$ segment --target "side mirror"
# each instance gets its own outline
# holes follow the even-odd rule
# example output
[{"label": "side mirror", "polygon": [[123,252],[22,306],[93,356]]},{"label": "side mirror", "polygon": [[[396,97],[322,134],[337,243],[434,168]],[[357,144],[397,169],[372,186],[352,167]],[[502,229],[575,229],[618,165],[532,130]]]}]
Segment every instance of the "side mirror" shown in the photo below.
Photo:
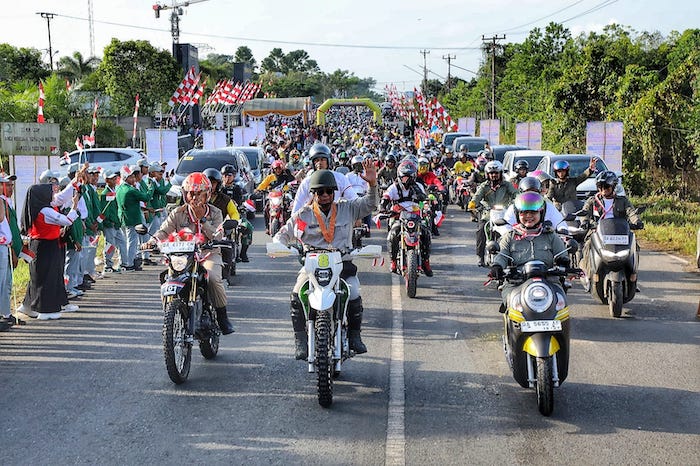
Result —
[{"label": "side mirror", "polygon": [[223,222],[223,230],[228,232],[233,230],[237,227],[238,223],[238,221],[233,219],[228,219]]},{"label": "side mirror", "polygon": [[492,240],[486,243],[486,249],[490,254],[495,255],[499,253],[500,252],[500,248],[499,244],[495,241]]},{"label": "side mirror", "polygon": [[141,225],[136,225],[135,228],[136,232],[140,235],[144,235],[148,234],[148,229],[145,225],[139,224]]},{"label": "side mirror", "polygon": [[579,249],[579,243],[575,239],[571,238],[567,241],[567,245],[570,253],[575,254]]}]

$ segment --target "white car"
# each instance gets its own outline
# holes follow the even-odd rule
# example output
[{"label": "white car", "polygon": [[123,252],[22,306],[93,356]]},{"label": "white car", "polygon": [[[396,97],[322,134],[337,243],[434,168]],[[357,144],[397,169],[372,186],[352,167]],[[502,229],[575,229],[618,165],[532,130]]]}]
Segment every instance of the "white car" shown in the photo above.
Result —
[{"label": "white car", "polygon": [[[72,163],[77,163],[81,165],[86,162],[93,166],[99,167],[103,170],[108,169],[118,172],[125,165],[136,165],[139,160],[146,158],[146,155],[138,150],[127,148],[97,148],[93,149],[84,149],[82,152],[77,150],[69,154],[70,162],[66,160],[61,162],[58,172],[61,177],[67,176],[69,167]],[[104,180],[100,174],[100,183],[104,183]]]}]

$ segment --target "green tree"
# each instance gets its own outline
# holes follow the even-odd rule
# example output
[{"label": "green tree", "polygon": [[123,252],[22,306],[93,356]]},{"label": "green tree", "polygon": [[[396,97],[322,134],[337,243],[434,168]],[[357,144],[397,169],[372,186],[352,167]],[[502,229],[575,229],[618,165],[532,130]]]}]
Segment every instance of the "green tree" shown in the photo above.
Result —
[{"label": "green tree", "polygon": [[254,74],[257,67],[257,63],[250,48],[246,46],[241,46],[236,50],[234,58],[234,62],[241,63],[247,63],[251,68]]},{"label": "green tree", "polygon": [[98,57],[92,57],[85,59],[80,52],[77,51],[73,53],[72,57],[66,56],[60,58],[57,65],[57,73],[61,78],[69,80],[72,83],[78,83],[84,78],[92,73],[100,61]]},{"label": "green tree", "polygon": [[236,60],[231,55],[213,54],[208,54],[206,59],[199,62],[201,72],[208,77],[208,83],[215,83],[222,79],[227,79],[233,76],[234,61]]},{"label": "green tree", "polygon": [[166,51],[158,50],[146,41],[128,41],[122,42],[113,38],[111,43],[104,49],[104,57],[97,70],[106,92],[111,98],[111,107],[114,115],[127,115],[133,112],[135,95],[139,93],[141,113],[154,112],[158,104],[165,105],[183,77],[182,72],[173,57]]},{"label": "green tree", "polygon": [[0,81],[10,83],[26,79],[32,81],[36,82],[49,76],[50,72],[42,61],[41,56],[41,52],[33,48],[16,48],[8,44],[4,43],[0,45]]},{"label": "green tree", "polygon": [[284,61],[285,55],[281,48],[273,48],[268,56],[262,60],[261,65],[261,71],[265,73],[283,73],[284,67]]}]

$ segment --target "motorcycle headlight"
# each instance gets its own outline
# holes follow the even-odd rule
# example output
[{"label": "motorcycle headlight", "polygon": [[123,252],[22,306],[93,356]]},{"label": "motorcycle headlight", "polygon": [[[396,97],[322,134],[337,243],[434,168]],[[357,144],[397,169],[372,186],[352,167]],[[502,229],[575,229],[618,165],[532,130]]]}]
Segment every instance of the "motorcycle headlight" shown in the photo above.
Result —
[{"label": "motorcycle headlight", "polygon": [[542,283],[533,283],[528,285],[523,294],[523,298],[528,308],[534,312],[541,313],[546,311],[552,304],[554,297],[552,292],[549,287]]},{"label": "motorcycle headlight", "polygon": [[522,307],[520,296],[518,293],[513,293],[511,297],[510,305],[510,309],[511,308],[517,311],[522,312],[523,308]]},{"label": "motorcycle headlight", "polygon": [[169,257],[171,267],[174,271],[179,272],[183,272],[186,267],[188,263],[188,255],[173,255]]},{"label": "motorcycle headlight", "polygon": [[602,249],[601,253],[603,258],[609,261],[618,261],[626,259],[630,252],[629,248],[618,252],[614,252]]},{"label": "motorcycle headlight", "polygon": [[558,312],[566,306],[566,302],[565,298],[562,294],[558,293],[557,294],[557,303],[555,308]]},{"label": "motorcycle headlight", "polygon": [[324,268],[322,269],[316,269],[314,273],[316,279],[319,285],[323,287],[329,285],[330,282],[333,275],[331,268]]}]

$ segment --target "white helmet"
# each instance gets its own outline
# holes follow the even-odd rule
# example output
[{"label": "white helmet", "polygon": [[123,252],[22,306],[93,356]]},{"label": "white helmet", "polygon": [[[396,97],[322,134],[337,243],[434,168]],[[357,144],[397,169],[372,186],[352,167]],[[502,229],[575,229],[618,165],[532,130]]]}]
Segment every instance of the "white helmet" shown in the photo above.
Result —
[{"label": "white helmet", "polygon": [[502,173],[503,171],[503,165],[500,161],[496,160],[494,160],[487,163],[484,170],[486,174],[491,173]]},{"label": "white helmet", "polygon": [[351,165],[354,165],[358,163],[362,164],[364,161],[364,157],[361,155],[355,155],[351,160]]}]

